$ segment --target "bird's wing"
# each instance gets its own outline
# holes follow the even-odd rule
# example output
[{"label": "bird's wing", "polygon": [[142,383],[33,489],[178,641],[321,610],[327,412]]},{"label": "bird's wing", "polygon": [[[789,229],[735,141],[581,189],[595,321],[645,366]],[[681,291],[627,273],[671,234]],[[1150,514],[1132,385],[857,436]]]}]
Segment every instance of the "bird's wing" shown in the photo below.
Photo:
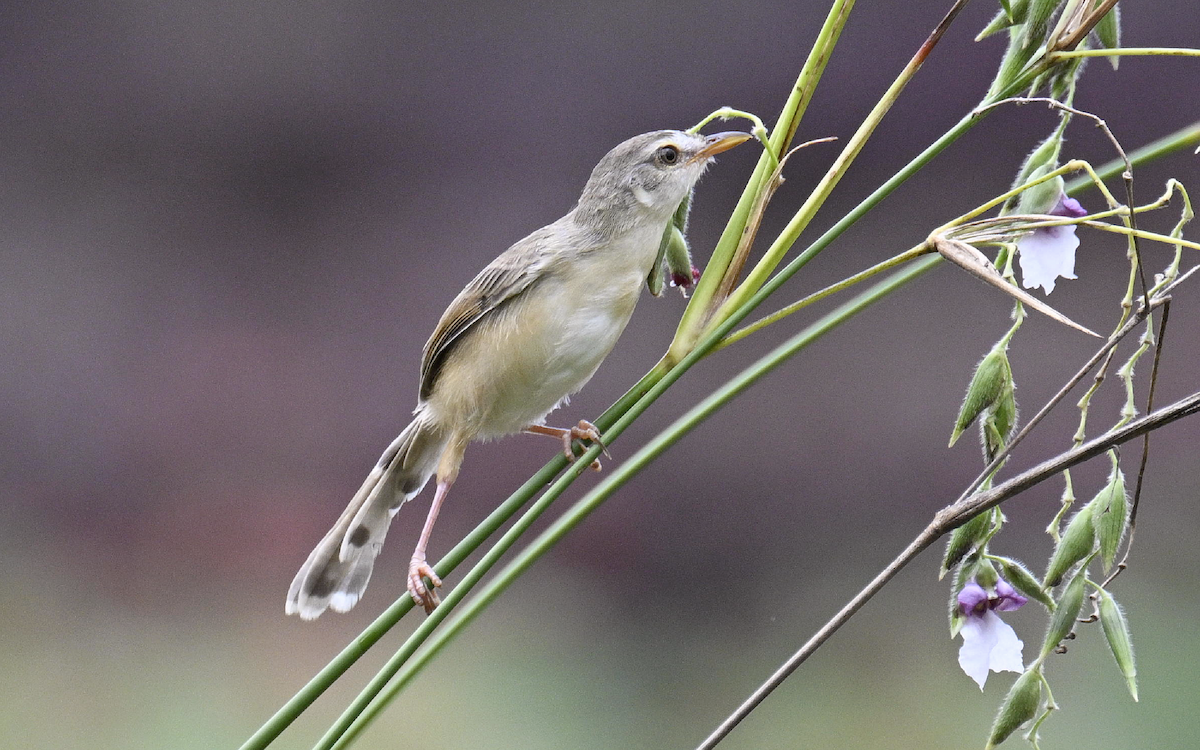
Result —
[{"label": "bird's wing", "polygon": [[559,257],[547,241],[548,235],[544,228],[522,240],[503,253],[477,275],[447,308],[424,348],[420,379],[420,399],[429,398],[446,357],[463,334],[508,301],[526,291]]}]

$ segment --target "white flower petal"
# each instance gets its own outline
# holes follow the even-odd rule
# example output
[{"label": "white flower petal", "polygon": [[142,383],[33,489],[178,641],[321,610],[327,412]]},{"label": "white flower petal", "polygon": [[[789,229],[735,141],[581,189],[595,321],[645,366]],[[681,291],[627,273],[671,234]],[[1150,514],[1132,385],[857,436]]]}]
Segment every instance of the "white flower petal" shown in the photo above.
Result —
[{"label": "white flower petal", "polygon": [[959,654],[959,663],[964,672],[978,683],[982,691],[985,684],[989,671],[1023,671],[1022,651],[1023,643],[1017,638],[1014,630],[990,610],[979,616],[969,616],[959,632],[964,639]]},{"label": "white flower petal", "polygon": [[1022,286],[1026,288],[1042,287],[1047,294],[1052,293],[1057,277],[1072,279],[1078,278],[1074,273],[1075,251],[1079,244],[1074,225],[1037,230],[1022,238],[1018,244],[1019,252],[1018,260],[1022,273]]}]

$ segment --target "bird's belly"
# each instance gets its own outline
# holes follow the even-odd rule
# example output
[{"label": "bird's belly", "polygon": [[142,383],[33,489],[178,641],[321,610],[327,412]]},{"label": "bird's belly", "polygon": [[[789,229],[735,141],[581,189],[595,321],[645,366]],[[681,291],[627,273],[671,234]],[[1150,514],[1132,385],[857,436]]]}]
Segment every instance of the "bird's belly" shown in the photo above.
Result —
[{"label": "bird's belly", "polygon": [[453,424],[470,424],[471,437],[486,439],[518,432],[530,425],[541,423],[546,415],[585,385],[615,344],[629,320],[638,299],[643,278],[632,268],[630,273],[608,278],[604,289],[582,288],[580,284],[545,278],[533,294],[524,294],[472,331],[458,346],[440,375],[436,392],[431,395],[429,406]]}]

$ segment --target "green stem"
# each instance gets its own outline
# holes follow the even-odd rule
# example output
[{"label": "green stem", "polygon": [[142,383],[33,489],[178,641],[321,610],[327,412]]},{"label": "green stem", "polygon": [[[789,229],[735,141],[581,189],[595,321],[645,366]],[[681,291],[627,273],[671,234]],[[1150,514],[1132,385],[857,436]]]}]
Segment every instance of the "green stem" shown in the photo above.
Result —
[{"label": "green stem", "polygon": [[1116,48],[1114,49],[1096,49],[1065,51],[1052,53],[1051,60],[1087,57],[1132,56],[1183,56],[1200,57],[1200,49],[1180,48]]},{"label": "green stem", "polygon": [[[269,745],[304,711],[405,615],[414,605],[406,594],[390,606],[290,699],[241,746],[241,750],[261,750]],[[434,566],[439,576],[445,578],[535,495],[541,489],[550,484],[567,465],[565,457],[556,456],[511,495]],[[594,421],[603,432],[650,390],[665,375],[666,367],[660,362],[611,407]]]},{"label": "green stem", "polygon": [[768,326],[781,320],[810,305],[904,263],[929,252],[931,248],[923,244],[890,258],[805,297],[726,336],[712,351],[718,351]]},{"label": "green stem", "polygon": [[693,348],[710,313],[714,297],[731,262],[755,202],[781,156],[787,151],[856,0],[835,0],[818,35],[770,136],[771,149],[762,155],[713,251],[703,274],[682,317],[666,358],[668,362],[678,362]]},{"label": "green stem", "polygon": [[744,305],[765,283],[844,175],[878,125],[897,100],[904,89],[921,67],[965,2],[959,0],[899,74],[850,139],[823,178],[775,241],[741,284],[722,305],[709,325],[719,324],[733,311]]},{"label": "green stem", "polygon": [[[400,598],[387,609],[318,673],[241,746],[241,750],[260,750],[266,747],[305,710],[413,607],[412,599],[406,595]],[[436,564],[435,569],[439,576],[446,577],[469,555],[518,510],[542,487],[548,484],[566,465],[566,457],[558,456],[527,481]]]},{"label": "green stem", "polygon": [[[756,362],[695,406],[618,467],[602,482],[563,514],[554,524],[535,539],[464,607],[457,617],[435,633],[426,648],[409,661],[388,686],[351,725],[338,742],[331,747],[337,750],[347,746],[439,652],[534,563],[619,488],[680,439],[743,391],[808,345],[869,306],[932,268],[941,260],[940,256],[933,256],[914,263],[908,268],[895,274],[826,315]],[[599,454],[599,448],[595,446],[577,462],[582,464]]]}]

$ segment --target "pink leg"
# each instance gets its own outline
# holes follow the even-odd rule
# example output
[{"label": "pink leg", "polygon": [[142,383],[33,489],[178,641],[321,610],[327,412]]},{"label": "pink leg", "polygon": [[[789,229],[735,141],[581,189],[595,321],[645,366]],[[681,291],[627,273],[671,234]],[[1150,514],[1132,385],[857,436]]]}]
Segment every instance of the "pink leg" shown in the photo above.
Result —
[{"label": "pink leg", "polygon": [[[439,479],[434,497],[427,518],[410,562],[407,589],[415,603],[423,608],[428,615],[441,602],[435,589],[441,586],[441,580],[426,560],[426,548],[441,506],[453,482]],[[426,586],[423,578],[428,578],[432,586]]]}]

